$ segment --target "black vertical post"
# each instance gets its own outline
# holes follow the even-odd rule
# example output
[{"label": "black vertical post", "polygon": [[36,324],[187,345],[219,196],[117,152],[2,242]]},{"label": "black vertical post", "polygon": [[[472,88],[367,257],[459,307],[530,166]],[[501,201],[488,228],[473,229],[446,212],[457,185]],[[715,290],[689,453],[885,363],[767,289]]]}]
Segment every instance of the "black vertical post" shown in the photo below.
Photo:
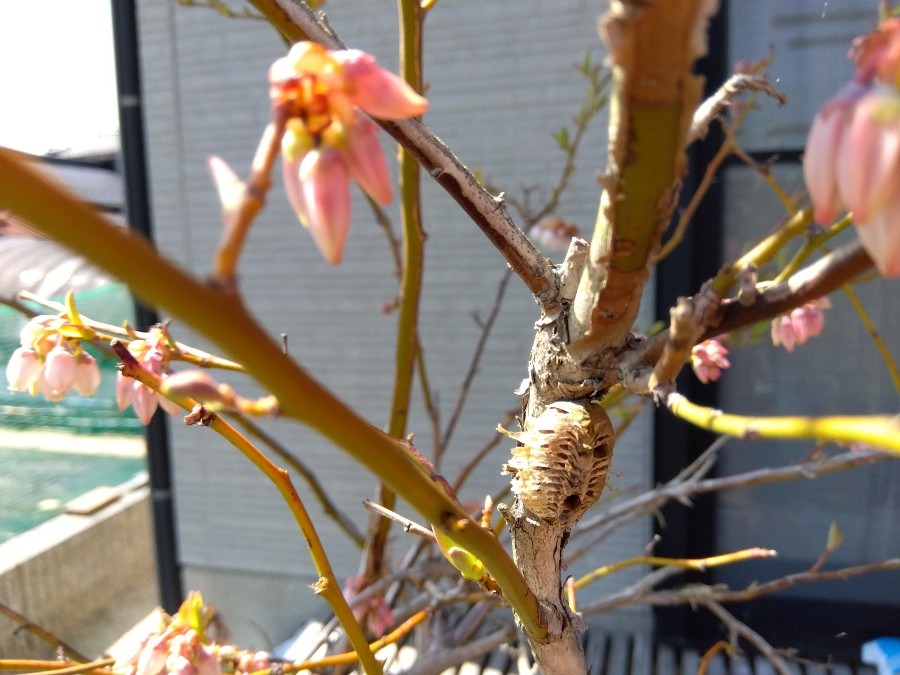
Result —
[{"label": "black vertical post", "polygon": [[[127,221],[133,230],[152,240],[152,221],[146,168],[136,7],[134,0],[111,0],[118,95],[120,133]],[[177,553],[171,474],[170,447],[166,421],[159,411],[146,428],[147,457],[151,494],[160,601],[165,612],[174,613],[181,603],[183,596]],[[140,329],[145,329],[159,321],[154,309],[135,302],[136,323]]]},{"label": "black vertical post", "polygon": [[[666,321],[677,297],[695,294],[704,282],[716,274],[721,263],[721,224],[723,209],[722,188],[716,183],[707,193],[680,245],[656,268],[656,317]],[[655,550],[657,555],[669,557],[701,557],[712,554],[715,544],[715,502],[712,496],[695,498],[691,509],[679,504],[671,504],[664,508],[657,531],[661,539]],[[669,481],[702,452],[714,439],[713,435],[675,418],[667,410],[656,410],[654,421],[654,484]],[[710,23],[708,56],[699,62],[695,70],[706,78],[706,95],[712,94],[727,77],[727,1],[723,1],[719,13]],[[723,135],[718,125],[714,123],[705,139],[688,149],[689,167],[682,192],[680,207],[684,206],[693,194],[709,161],[722,143]],[[657,608],[655,615],[657,633],[660,638],[678,642],[693,642],[699,637],[693,619],[695,613],[688,608]],[[714,384],[703,385],[689,372],[683,371],[677,381],[678,390],[691,400],[704,405],[716,405],[716,388]]]}]

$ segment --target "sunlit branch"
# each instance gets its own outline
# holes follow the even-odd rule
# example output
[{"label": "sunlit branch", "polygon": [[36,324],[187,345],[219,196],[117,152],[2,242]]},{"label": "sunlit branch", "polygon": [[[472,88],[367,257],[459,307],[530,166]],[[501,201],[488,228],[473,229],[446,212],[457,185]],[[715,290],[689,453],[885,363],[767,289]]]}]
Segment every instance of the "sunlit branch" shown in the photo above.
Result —
[{"label": "sunlit branch", "polygon": [[660,402],[674,415],[699,427],[718,434],[724,434],[749,440],[776,438],[780,439],[829,441],[849,444],[859,443],[900,452],[900,417],[887,415],[810,417],[796,416],[745,416],[725,413],[720,410],[694,404],[674,389],[661,393]]}]

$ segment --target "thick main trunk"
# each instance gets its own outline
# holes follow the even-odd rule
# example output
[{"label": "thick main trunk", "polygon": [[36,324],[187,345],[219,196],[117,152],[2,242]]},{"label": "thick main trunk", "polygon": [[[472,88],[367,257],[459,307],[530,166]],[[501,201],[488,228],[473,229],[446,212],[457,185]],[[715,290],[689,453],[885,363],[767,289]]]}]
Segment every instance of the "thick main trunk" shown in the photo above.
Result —
[{"label": "thick main trunk", "polygon": [[545,642],[530,641],[536,661],[543,675],[579,675],[587,672],[579,635],[584,629],[582,618],[572,612],[563,596],[560,581],[562,551],[568,531],[559,525],[551,525],[535,519],[518,498],[512,508],[505,513],[512,533],[513,555],[526,580],[538,598],[542,615],[549,627],[549,640]]}]

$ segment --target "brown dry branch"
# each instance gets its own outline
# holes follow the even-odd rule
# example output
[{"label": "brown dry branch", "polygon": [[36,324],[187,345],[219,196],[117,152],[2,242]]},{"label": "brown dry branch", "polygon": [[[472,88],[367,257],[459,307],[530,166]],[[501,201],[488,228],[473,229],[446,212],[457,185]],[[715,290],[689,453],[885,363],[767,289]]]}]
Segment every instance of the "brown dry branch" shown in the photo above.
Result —
[{"label": "brown dry branch", "polygon": [[732,76],[711,96],[695,110],[688,135],[688,143],[705,138],[710,125],[722,112],[732,104],[736,97],[747,91],[763,92],[783,106],[786,101],[785,96],[771,85],[763,75],[739,73]]},{"label": "brown dry branch", "polygon": [[704,494],[771,483],[805,479],[814,479],[820,476],[847,470],[889,459],[897,459],[897,455],[886,451],[874,450],[847,451],[833,456],[820,455],[806,462],[779,467],[767,467],[728,476],[704,478],[714,466],[719,451],[725,443],[725,437],[721,437],[693,463],[669,482],[635,497],[612,503],[582,522],[572,533],[572,544],[579,546],[566,557],[568,564],[584,555],[611,534],[614,530],[639,517],[658,513],[668,502],[676,501],[690,507],[693,497]]},{"label": "brown dry branch", "polygon": [[718,618],[729,629],[729,637],[732,647],[736,649],[738,637],[742,637],[755,647],[772,665],[780,675],[794,675],[778,651],[760,635],[725,609],[721,604],[713,600],[707,600],[699,603]]},{"label": "brown dry branch", "polygon": [[1,602],[0,603],[0,614],[2,614],[17,624],[14,632],[27,631],[57,649],[61,651],[63,655],[68,657],[75,661],[86,662],[91,660],[57,637],[49,631],[31,621],[25,616],[19,613]]}]

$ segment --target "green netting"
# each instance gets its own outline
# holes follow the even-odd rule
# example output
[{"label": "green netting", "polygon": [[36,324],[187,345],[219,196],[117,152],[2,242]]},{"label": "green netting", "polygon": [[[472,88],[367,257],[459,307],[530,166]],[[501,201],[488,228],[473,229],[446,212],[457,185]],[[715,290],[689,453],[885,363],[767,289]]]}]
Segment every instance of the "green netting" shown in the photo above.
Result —
[{"label": "green netting", "polygon": [[[4,383],[0,388],[0,427],[16,429],[52,429],[81,434],[101,433],[140,434],[143,427],[131,411],[119,412],[115,402],[116,361],[95,350],[89,350],[98,360],[102,374],[100,387],[92,398],[84,398],[72,393],[58,403],[51,403],[39,396],[33,397],[23,392],[9,392]],[[96,320],[118,325],[133,318],[133,300],[124,285],[111,285],[76,294],[76,304],[82,314]],[[11,308],[0,307],[0,362],[7,363],[11,354],[19,345],[19,332],[27,320]]]}]

